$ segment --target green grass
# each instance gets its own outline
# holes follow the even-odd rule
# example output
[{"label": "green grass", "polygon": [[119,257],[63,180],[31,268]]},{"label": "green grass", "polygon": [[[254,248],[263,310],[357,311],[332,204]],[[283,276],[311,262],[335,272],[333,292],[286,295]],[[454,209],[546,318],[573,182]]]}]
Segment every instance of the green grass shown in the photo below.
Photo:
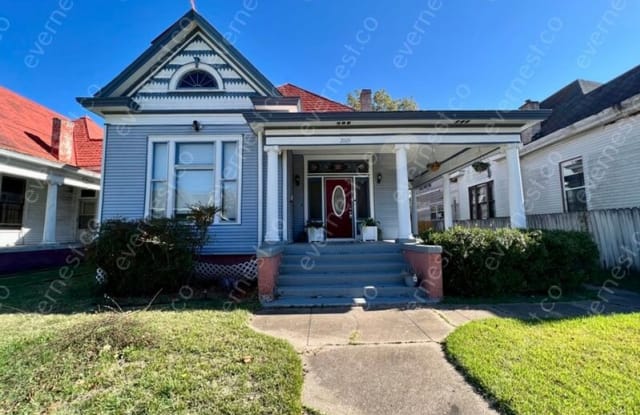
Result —
[{"label": "green grass", "polygon": [[446,339],[445,350],[450,359],[461,368],[467,377],[492,399],[503,412],[515,414],[640,414],[640,313],[538,322],[526,322],[509,319],[495,319],[473,322],[459,328]]},{"label": "green grass", "polygon": [[56,309],[48,315],[35,313],[56,274],[52,271],[44,271],[26,276],[0,279],[0,285],[9,288],[10,297],[0,299],[0,414],[248,414],[301,414],[303,410],[301,402],[302,370],[300,359],[288,343],[253,331],[248,324],[250,312],[242,307],[229,312],[216,309],[221,303],[220,299],[180,303],[177,312],[167,303],[154,309],[129,312],[94,312],[104,299],[90,296],[92,283],[89,273],[78,273],[56,296]]}]

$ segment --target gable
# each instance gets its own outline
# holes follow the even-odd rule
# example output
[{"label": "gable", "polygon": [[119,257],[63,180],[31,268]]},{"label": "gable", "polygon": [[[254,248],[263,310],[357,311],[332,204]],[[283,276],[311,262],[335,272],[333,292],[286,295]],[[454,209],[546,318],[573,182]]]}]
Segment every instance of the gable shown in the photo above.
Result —
[{"label": "gable", "polygon": [[[258,96],[267,97],[281,97],[280,93],[266,77],[262,74],[231,44],[210,24],[194,10],[191,10],[154,40],[149,48],[114,79],[91,98],[78,98],[79,103],[97,113],[155,110],[168,110],[213,109],[228,110],[252,108],[250,98]],[[210,71],[223,87],[205,90],[177,91],[174,87],[176,77],[188,71],[189,67],[198,64]]]},{"label": "gable", "polygon": [[[220,109],[249,109],[253,107],[251,100],[252,96],[261,95],[246,76],[231,63],[226,56],[219,52],[200,32],[191,37],[179,51],[169,58],[165,64],[157,69],[152,75],[131,93],[131,97],[144,109],[189,109],[193,108]],[[216,80],[217,88],[199,89],[179,89],[178,85],[183,76],[194,70],[202,71],[211,75]]]}]

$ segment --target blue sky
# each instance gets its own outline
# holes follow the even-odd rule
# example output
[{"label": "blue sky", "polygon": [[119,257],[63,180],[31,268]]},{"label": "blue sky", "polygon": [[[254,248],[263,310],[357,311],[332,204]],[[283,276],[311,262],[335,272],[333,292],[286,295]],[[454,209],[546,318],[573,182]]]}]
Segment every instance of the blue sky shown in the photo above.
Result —
[{"label": "blue sky", "polygon": [[[516,108],[527,98],[542,99],[576,78],[607,81],[640,63],[640,2],[631,0],[541,0],[525,2],[510,0],[368,0],[363,2],[330,0],[197,0],[198,11],[223,33],[229,33],[234,44],[276,85],[288,82],[319,92],[323,91],[331,98],[344,102],[347,92],[357,88],[385,88],[394,96],[413,96],[422,109]],[[4,2],[0,11],[0,84],[69,116],[79,116],[85,112],[75,102],[75,97],[88,95],[107,83],[147,48],[153,39],[189,9],[189,0],[32,0]]]}]

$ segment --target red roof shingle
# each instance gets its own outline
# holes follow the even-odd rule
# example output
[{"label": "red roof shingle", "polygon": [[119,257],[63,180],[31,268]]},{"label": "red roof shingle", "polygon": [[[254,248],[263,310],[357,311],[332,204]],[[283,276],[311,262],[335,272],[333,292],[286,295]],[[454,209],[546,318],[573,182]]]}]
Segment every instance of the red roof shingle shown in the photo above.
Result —
[{"label": "red roof shingle", "polygon": [[[54,118],[71,121],[68,118],[12,91],[0,86],[0,148],[51,161],[59,161],[52,152],[51,145],[51,140]],[[103,132],[101,127],[88,117],[82,117],[73,121],[74,151],[74,166],[99,172],[101,164]]]},{"label": "red roof shingle", "polygon": [[288,97],[300,97],[301,109],[304,112],[349,112],[354,111],[353,108],[321,96],[312,92],[289,83],[276,87],[282,95]]}]

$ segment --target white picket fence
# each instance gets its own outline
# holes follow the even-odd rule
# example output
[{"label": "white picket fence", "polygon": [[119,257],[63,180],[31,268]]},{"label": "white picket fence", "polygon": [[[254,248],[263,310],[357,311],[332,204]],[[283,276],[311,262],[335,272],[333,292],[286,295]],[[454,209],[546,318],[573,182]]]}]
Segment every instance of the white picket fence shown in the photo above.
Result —
[{"label": "white picket fence", "polygon": [[[604,268],[609,269],[619,266],[624,269],[629,268],[640,272],[640,208],[597,210],[582,212],[536,215],[527,215],[528,228],[545,229],[572,230],[589,232],[596,243],[600,253],[600,262]],[[455,225],[467,227],[478,227],[495,229],[510,226],[509,218],[495,218],[486,220],[476,220],[456,221]],[[442,221],[432,223],[436,229],[442,229]]]}]

